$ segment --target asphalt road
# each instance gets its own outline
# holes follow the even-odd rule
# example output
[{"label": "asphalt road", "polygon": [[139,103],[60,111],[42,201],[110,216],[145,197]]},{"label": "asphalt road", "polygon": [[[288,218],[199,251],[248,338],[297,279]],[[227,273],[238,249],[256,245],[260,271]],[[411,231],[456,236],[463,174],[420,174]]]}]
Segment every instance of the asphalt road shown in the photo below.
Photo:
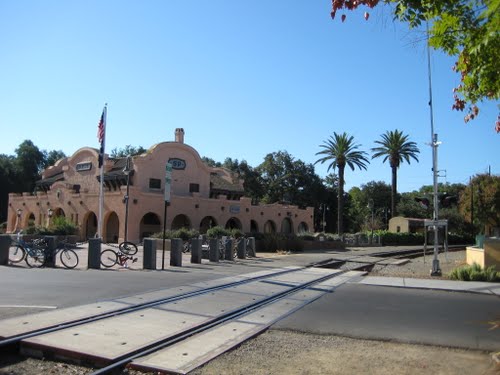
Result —
[{"label": "asphalt road", "polygon": [[[428,290],[407,289],[354,284],[346,284],[276,324],[275,329],[290,329],[314,333],[343,335],[353,337],[427,344],[496,351],[500,350],[500,328],[493,329],[491,322],[500,320],[500,301],[498,296]],[[168,268],[164,271],[34,269],[0,266],[0,319],[31,313],[107,300],[135,294],[267,269],[293,265],[302,265],[332,257],[327,254],[304,254],[298,256],[267,259],[261,258],[240,263],[228,263],[193,265],[187,264],[183,267]]]},{"label": "asphalt road", "polygon": [[456,292],[385,287],[357,284],[344,284],[332,293],[325,296],[274,325],[273,329],[288,329],[312,333],[341,335],[358,338],[382,340],[392,340],[400,342],[425,344],[494,351],[500,350],[500,328],[494,329],[493,321],[500,322],[500,300],[499,296]]}]

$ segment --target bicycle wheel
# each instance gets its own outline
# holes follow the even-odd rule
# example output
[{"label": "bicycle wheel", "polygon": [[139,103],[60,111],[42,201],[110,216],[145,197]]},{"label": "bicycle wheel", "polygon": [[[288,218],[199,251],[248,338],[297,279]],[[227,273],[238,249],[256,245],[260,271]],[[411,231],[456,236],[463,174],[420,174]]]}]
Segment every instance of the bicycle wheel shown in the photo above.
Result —
[{"label": "bicycle wheel", "polygon": [[32,268],[37,268],[42,267],[45,263],[45,253],[44,249],[32,248],[27,252],[25,260],[28,266]]},{"label": "bicycle wheel", "polygon": [[126,241],[119,244],[119,248],[121,252],[127,255],[132,255],[136,254],[138,250],[136,245],[135,244],[131,242]]},{"label": "bicycle wheel", "polygon": [[18,263],[24,260],[26,253],[25,249],[20,245],[18,244],[14,244],[16,245],[11,245],[9,248],[9,261],[12,263]]},{"label": "bicycle wheel", "polygon": [[101,252],[101,265],[107,268],[113,267],[118,261],[118,256],[116,252],[110,249],[107,249]]},{"label": "bicycle wheel", "polygon": [[75,268],[78,265],[79,261],[77,253],[74,250],[70,249],[63,249],[60,254],[60,258],[61,262],[66,268],[71,269]]}]

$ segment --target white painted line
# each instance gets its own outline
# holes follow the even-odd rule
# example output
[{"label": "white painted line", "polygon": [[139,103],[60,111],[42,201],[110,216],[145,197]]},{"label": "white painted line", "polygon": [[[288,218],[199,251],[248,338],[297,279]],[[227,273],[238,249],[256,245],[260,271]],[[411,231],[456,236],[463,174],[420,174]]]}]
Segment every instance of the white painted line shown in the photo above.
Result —
[{"label": "white painted line", "polygon": [[52,306],[34,305],[0,305],[0,308],[30,308],[49,309],[55,309],[58,307],[56,306]]}]

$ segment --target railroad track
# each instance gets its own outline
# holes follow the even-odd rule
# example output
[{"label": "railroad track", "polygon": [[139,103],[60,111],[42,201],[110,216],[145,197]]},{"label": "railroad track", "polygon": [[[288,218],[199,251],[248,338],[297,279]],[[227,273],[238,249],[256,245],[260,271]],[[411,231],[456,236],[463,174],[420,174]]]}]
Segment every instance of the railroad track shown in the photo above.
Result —
[{"label": "railroad track", "polygon": [[[128,366],[140,369],[185,373],[200,365],[200,360],[210,359],[242,341],[259,333],[278,320],[331,291],[339,285],[364,273],[352,271],[329,270],[312,267],[294,267],[243,278],[239,280],[137,304],[76,319],[68,319],[8,336],[0,341],[0,346],[17,345],[24,354],[77,360],[101,368],[92,374],[106,374]],[[22,317],[0,321],[0,335],[2,335],[2,323],[22,325],[27,318]],[[221,339],[206,352],[200,350]],[[232,332],[237,337],[227,341]],[[172,365],[172,358],[176,358],[176,365]]]}]

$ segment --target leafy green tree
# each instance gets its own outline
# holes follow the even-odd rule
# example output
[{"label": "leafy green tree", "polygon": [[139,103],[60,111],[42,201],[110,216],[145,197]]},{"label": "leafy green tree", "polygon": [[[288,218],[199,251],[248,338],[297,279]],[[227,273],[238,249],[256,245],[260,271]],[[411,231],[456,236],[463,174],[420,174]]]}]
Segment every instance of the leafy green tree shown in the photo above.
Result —
[{"label": "leafy green tree", "polygon": [[287,151],[279,151],[265,155],[264,161],[255,170],[260,176],[264,193],[263,202],[267,203],[282,202],[304,207],[317,205],[315,197],[324,192],[324,188],[320,177],[315,174],[313,165],[307,164],[300,160],[295,160]]},{"label": "leafy green tree", "polygon": [[423,196],[419,192],[413,191],[415,192],[406,192],[401,194],[399,201],[397,205],[397,210],[400,216],[411,218],[430,218],[432,212],[430,207],[425,207],[416,201],[415,198]]},{"label": "leafy green tree", "polygon": [[210,167],[222,167],[222,163],[218,162],[217,163],[214,159],[210,158],[204,156],[204,157],[201,158],[204,163]]},{"label": "leafy green tree", "polygon": [[234,159],[227,157],[222,165],[222,167],[226,168],[237,174],[244,181],[243,186],[244,186],[245,196],[252,198],[254,201],[258,201],[262,199],[264,195],[264,188],[259,173],[244,160],[240,162],[236,159],[232,160]]},{"label": "leafy green tree", "polygon": [[11,192],[16,192],[15,188],[16,184],[15,169],[15,158],[4,154],[0,154],[0,217],[0,223],[7,219],[8,203],[8,194]]},{"label": "leafy green tree", "polygon": [[[412,0],[333,0],[331,15],[333,19],[337,12],[343,10],[353,10],[362,5],[372,8],[381,3],[391,5],[394,18],[406,23],[412,28],[419,28],[423,22],[429,21],[430,25],[428,32],[430,46],[447,54],[457,58],[453,70],[460,74],[460,84],[454,90],[454,102],[453,109],[462,111],[467,108],[467,114],[464,119],[467,122],[477,116],[480,111],[476,103],[486,100],[497,101],[500,97],[500,71],[498,61],[500,61],[500,0],[441,0],[437,1],[427,0],[418,1]],[[500,132],[500,114],[496,121],[495,131]],[[365,19],[369,18],[369,13],[365,11]],[[344,13],[341,17],[343,22],[346,17]]]},{"label": "leafy green tree", "polygon": [[460,195],[459,206],[460,211],[465,217],[468,222],[473,224],[476,231],[482,234],[490,234],[485,232],[487,226],[496,227],[500,227],[500,176],[485,174],[478,174],[472,178],[469,184]]},{"label": "leafy green tree", "polygon": [[43,168],[46,168],[53,165],[59,160],[66,157],[65,153],[61,150],[54,150],[47,152],[48,151],[43,151],[44,155],[44,159],[45,159]]},{"label": "leafy green tree", "polygon": [[15,177],[16,183],[15,192],[30,192],[34,189],[36,180],[39,180],[39,175],[45,164],[45,154],[36,146],[35,146],[31,140],[24,140],[15,151],[16,152],[15,167]]},{"label": "leafy green tree", "polygon": [[397,216],[396,206],[397,202],[397,171],[402,161],[406,161],[409,165],[412,158],[418,162],[417,154],[420,152],[415,142],[409,141],[409,137],[397,129],[393,131],[388,131],[384,134],[381,135],[382,140],[377,140],[374,142],[380,146],[371,149],[373,153],[372,158],[383,157],[383,162],[389,160],[389,164],[391,168],[391,185],[392,189],[391,196],[391,216]]},{"label": "leafy green tree", "polygon": [[148,151],[147,150],[141,146],[136,147],[131,145],[127,145],[123,148],[115,148],[111,151],[110,156],[112,158],[119,158],[123,157],[139,155],[144,153]]},{"label": "leafy green tree", "polygon": [[371,228],[371,219],[372,209],[373,207],[374,220],[378,227],[387,226],[387,215],[389,211],[391,196],[391,186],[384,182],[380,181],[371,181],[358,187],[354,187],[349,190],[349,194],[351,202],[351,207],[348,215],[353,226],[353,231],[358,232],[364,227]]},{"label": "leafy green tree", "polygon": [[352,171],[356,167],[366,170],[369,163],[366,152],[357,150],[360,145],[354,143],[354,137],[350,136],[346,133],[341,134],[333,133],[335,134],[318,147],[324,148],[315,155],[324,155],[314,163],[329,163],[327,171],[331,169],[337,169],[339,181],[338,188],[338,196],[337,211],[338,217],[337,221],[338,227],[338,235],[343,234],[343,215],[344,201],[345,167],[349,166]]}]

